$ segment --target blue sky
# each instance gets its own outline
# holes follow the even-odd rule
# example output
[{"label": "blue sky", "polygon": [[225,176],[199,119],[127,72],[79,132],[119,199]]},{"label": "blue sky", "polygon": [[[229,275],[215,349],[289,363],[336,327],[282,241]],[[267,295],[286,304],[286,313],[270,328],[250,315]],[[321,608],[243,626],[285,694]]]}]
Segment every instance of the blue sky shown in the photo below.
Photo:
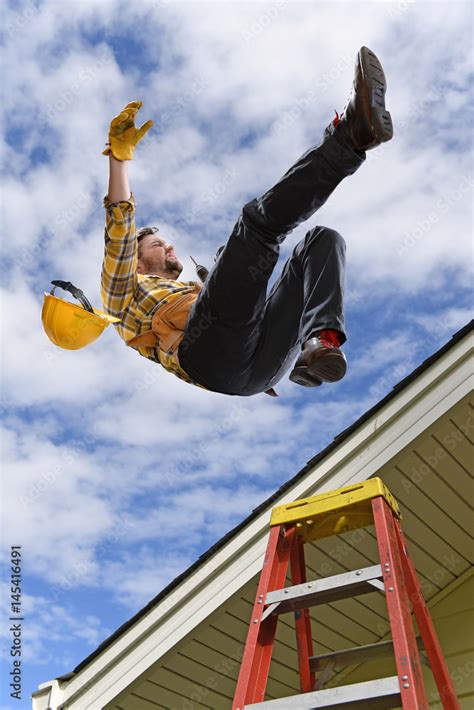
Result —
[{"label": "blue sky", "polygon": [[[22,545],[24,558],[23,701],[12,701],[3,683],[1,708],[30,707],[29,694],[41,683],[71,670],[104,639],[359,416],[471,319],[472,235],[472,53],[470,3],[457,2],[306,3],[280,0],[264,3],[69,0],[4,4],[4,154],[2,285],[3,320],[2,403],[2,560],[6,561],[10,545]],[[340,230],[349,246],[346,306],[348,375],[340,384],[307,391],[284,379],[277,388],[280,397],[231,398],[190,387],[125,348],[111,328],[87,351],[58,351],[43,335],[40,320],[42,297],[52,278],[71,280],[99,307],[99,282],[103,245],[103,196],[106,190],[107,161],[101,154],[111,118],[130,100],[143,100],[140,123],[152,117],[156,124],[139,147],[129,172],[140,225],[152,222],[172,241],[185,267],[183,278],[195,278],[189,254],[209,265],[218,246],[224,243],[245,201],[266,191],[307,148],[319,141],[324,128],[347,100],[357,50],[365,43],[382,59],[388,81],[387,104],[394,120],[395,140],[372,152],[356,175],[344,181],[325,206],[286,240],[281,262],[310,227],[318,223]],[[2,620],[2,682],[8,674],[9,631]],[[3,567],[2,588],[8,601],[7,567]]]}]

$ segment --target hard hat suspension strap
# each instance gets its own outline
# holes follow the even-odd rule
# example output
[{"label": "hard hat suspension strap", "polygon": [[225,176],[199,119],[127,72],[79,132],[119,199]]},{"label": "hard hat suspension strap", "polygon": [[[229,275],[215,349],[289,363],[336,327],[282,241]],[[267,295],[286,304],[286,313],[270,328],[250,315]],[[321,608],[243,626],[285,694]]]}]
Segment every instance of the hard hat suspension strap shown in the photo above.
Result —
[{"label": "hard hat suspension strap", "polygon": [[56,287],[59,287],[71,293],[73,297],[80,301],[85,310],[89,312],[94,313],[94,309],[82,291],[82,290],[74,286],[71,282],[67,282],[62,280],[54,280],[50,282],[54,285],[50,293],[53,295]]}]

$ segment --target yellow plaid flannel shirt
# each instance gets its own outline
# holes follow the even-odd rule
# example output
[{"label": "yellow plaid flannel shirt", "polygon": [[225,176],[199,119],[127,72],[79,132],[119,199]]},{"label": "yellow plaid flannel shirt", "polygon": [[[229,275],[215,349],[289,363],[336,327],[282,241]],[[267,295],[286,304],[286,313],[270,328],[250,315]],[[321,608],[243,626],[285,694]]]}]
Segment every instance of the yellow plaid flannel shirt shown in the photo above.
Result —
[{"label": "yellow plaid flannel shirt", "polygon": [[[101,278],[101,297],[105,312],[120,319],[120,322],[114,325],[120,336],[126,342],[151,329],[152,318],[158,308],[183,294],[194,291],[195,282],[170,280],[159,276],[137,274],[138,253],[135,222],[135,201],[132,194],[129,200],[112,204],[106,195],[103,202],[106,211],[105,246]],[[177,354],[169,354],[157,347],[133,347],[144,357],[161,364],[167,370],[185,381],[196,384],[180,366]]]}]

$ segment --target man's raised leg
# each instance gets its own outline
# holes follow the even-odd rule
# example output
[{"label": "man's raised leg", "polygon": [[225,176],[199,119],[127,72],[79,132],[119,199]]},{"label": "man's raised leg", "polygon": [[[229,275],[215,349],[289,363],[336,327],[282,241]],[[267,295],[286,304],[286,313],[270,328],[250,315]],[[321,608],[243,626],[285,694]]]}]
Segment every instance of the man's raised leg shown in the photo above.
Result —
[{"label": "man's raised leg", "polygon": [[[385,87],[382,83],[383,71],[374,54],[363,47],[358,55],[352,93],[341,117],[337,117],[326,129],[321,144],[309,150],[288,170],[278,183],[264,194],[245,205],[228,241],[218,258],[191,312],[185,337],[179,351],[180,363],[194,379],[211,389],[231,393],[242,393],[251,378],[255,351],[260,338],[268,280],[278,259],[279,245],[288,233],[322,206],[340,182],[347,176],[353,174],[365,160],[365,151],[392,137],[389,128],[381,131],[381,115],[390,118],[383,101]],[[189,335],[204,318],[210,325],[196,338]]]}]

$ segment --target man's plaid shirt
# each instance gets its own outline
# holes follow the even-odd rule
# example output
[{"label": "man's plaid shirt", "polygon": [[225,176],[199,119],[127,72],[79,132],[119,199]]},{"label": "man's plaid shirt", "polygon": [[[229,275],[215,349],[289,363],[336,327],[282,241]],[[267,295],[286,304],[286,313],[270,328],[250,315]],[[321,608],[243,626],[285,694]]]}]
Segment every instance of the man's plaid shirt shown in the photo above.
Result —
[{"label": "man's plaid shirt", "polygon": [[[152,318],[158,307],[194,290],[195,283],[170,280],[158,276],[137,274],[138,252],[135,223],[135,201],[132,194],[129,200],[112,204],[106,196],[103,201],[106,212],[105,247],[101,279],[101,296],[105,312],[120,319],[119,323],[114,326],[125,342],[151,329]],[[185,381],[195,384],[179,365],[177,354],[171,355],[157,347],[134,347],[142,356],[159,363],[166,369]]]}]

